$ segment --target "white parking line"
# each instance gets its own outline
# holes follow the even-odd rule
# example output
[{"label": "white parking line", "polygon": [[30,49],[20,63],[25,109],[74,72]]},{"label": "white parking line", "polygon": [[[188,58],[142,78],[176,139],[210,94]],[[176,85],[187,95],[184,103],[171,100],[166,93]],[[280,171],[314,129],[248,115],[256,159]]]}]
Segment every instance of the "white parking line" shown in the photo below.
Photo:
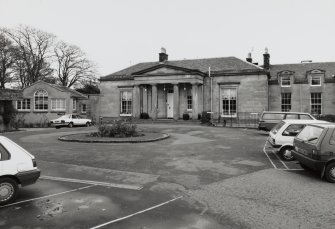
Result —
[{"label": "white parking line", "polygon": [[104,182],[95,181],[87,180],[75,179],[59,177],[47,176],[41,176],[40,178],[42,179],[60,181],[76,183],[89,184],[101,186],[118,188],[136,190],[140,190],[144,187],[140,186],[132,185],[120,184]]},{"label": "white parking line", "polygon": [[272,149],[272,153],[275,154],[275,155],[279,161],[283,164],[286,169],[289,169],[287,166],[280,158],[277,154],[278,153],[275,153]]},{"label": "white parking line", "polygon": [[266,142],[263,148],[263,151],[271,163],[275,169],[278,169],[270,158],[265,149],[266,143],[267,145],[267,139]]},{"label": "white parking line", "polygon": [[300,171],[304,169],[291,169],[287,166],[285,162],[283,162],[277,154],[278,153],[275,153],[272,149],[271,151],[283,165],[286,168],[282,169],[277,167],[269,156],[267,152],[266,151],[266,146],[268,142],[268,138],[264,144],[263,151],[271,163],[274,168],[278,170],[289,171]]},{"label": "white parking line", "polygon": [[0,207],[1,208],[9,206],[16,205],[18,204],[32,201],[45,198],[56,196],[68,193],[78,191],[89,188],[96,186],[97,185],[89,185],[91,186],[87,186],[83,187],[70,190],[58,193],[48,195],[40,197],[30,199],[17,202],[1,206]]},{"label": "white parking line", "polygon": [[135,213],[119,218],[102,224],[93,227],[90,229],[95,229],[100,228],[113,223],[124,220],[125,219],[129,218],[134,216],[151,210],[167,204],[171,202],[175,201],[183,197],[181,196],[178,197],[173,199],[157,205],[151,207]]}]

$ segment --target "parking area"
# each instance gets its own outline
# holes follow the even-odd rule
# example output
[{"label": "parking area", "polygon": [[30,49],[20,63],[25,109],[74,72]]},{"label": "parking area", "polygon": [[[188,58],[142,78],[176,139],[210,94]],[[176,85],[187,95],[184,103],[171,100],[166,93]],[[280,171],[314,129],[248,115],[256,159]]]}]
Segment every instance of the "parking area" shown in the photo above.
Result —
[{"label": "parking area", "polygon": [[134,229],[169,228],[215,229],[220,228],[333,228],[335,217],[330,213],[335,211],[335,202],[332,197],[334,186],[320,179],[317,174],[304,171],[295,161],[285,163],[269,148],[266,142],[269,133],[250,129],[234,128],[146,124],[138,127],[157,132],[169,133],[171,138],[158,142],[135,144],[98,144],[67,142],[61,142],[56,139],[62,135],[92,131],[94,127],[84,128],[44,129],[5,134],[37,157],[38,166],[42,171],[42,178],[34,185],[22,188],[15,203],[0,208],[0,227],[9,228],[126,228]]},{"label": "parking area", "polygon": [[263,151],[266,156],[269,160],[274,169],[281,170],[287,170],[296,171],[303,170],[298,162],[299,161],[293,160],[295,161],[283,161],[278,154],[274,150],[271,146],[267,139],[264,144]]},{"label": "parking area", "polygon": [[[174,228],[174,225],[186,225],[188,223],[195,223],[185,221],[185,216],[190,217],[193,211],[187,206],[183,200],[183,196],[177,196],[169,198],[163,195],[156,193],[150,193],[139,190],[129,189],[129,187],[111,187],[114,185],[90,184],[85,184],[72,181],[56,181],[52,179],[42,177],[35,185],[21,189],[17,200],[13,203],[1,207],[0,214],[0,226],[5,228],[114,228],[131,228],[136,225],[137,228],[145,228],[148,226],[155,228],[159,222],[156,217],[157,215],[166,222],[169,222],[170,227],[166,226],[159,228]],[[141,222],[136,221],[136,217],[141,217]]]}]

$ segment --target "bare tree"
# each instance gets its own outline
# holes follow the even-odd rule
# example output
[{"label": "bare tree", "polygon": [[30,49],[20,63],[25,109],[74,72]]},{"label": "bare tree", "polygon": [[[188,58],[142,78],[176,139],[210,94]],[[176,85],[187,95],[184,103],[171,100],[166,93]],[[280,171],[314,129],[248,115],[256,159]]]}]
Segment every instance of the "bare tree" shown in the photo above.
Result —
[{"label": "bare tree", "polygon": [[14,63],[15,59],[14,58],[14,48],[11,41],[7,38],[5,34],[0,32],[0,88],[5,88],[5,84],[11,82],[12,80],[12,67]]},{"label": "bare tree", "polygon": [[17,51],[15,52],[16,60],[16,67],[14,68],[16,71],[16,75],[21,82],[23,88],[39,80],[41,80],[45,77],[51,75],[53,71],[51,67],[52,55],[52,48],[54,39],[54,35],[26,26],[21,26],[16,29],[12,30],[6,29],[1,30],[12,40],[16,47]]},{"label": "bare tree", "polygon": [[93,63],[87,59],[85,53],[83,53],[79,47],[73,45],[69,45],[64,42],[59,42],[56,46],[54,50],[57,66],[57,71],[56,69],[58,80],[60,81],[61,85],[65,86],[70,87],[78,83],[86,82],[95,79],[95,67]]}]

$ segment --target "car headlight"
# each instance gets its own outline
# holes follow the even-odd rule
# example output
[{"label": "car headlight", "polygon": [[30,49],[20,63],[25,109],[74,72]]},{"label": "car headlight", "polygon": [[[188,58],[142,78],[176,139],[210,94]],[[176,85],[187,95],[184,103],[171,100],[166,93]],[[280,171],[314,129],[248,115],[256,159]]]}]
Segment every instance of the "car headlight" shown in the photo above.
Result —
[{"label": "car headlight", "polygon": [[295,145],[294,149],[297,153],[298,151],[298,147],[296,146]]}]

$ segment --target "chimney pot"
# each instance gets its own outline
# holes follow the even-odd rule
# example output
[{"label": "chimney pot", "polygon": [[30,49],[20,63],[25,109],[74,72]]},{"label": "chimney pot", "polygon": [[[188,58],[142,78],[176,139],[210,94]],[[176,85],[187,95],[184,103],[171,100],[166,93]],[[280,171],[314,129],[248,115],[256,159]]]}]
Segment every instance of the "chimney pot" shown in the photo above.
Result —
[{"label": "chimney pot", "polygon": [[270,54],[268,52],[268,48],[265,48],[265,53],[263,55],[264,62],[263,64],[263,68],[265,69],[269,69],[270,67]]},{"label": "chimney pot", "polygon": [[248,56],[246,59],[247,62],[252,63],[252,57],[250,52],[249,51]]},{"label": "chimney pot", "polygon": [[168,55],[166,54],[166,50],[163,46],[161,49],[161,52],[159,54],[159,61],[160,63],[164,63],[164,62],[168,61]]}]

